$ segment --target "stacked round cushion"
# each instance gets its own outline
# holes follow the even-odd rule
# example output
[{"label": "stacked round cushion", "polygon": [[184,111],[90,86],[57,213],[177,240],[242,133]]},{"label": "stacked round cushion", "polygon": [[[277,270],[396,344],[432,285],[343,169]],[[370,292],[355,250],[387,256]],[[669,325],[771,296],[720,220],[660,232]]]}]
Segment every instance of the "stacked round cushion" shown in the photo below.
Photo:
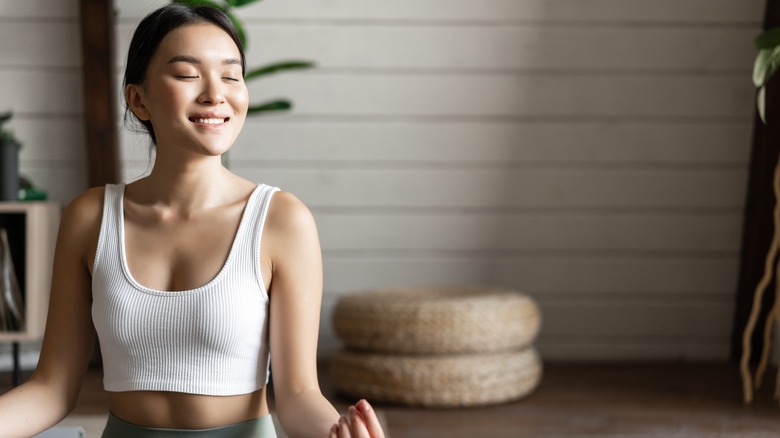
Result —
[{"label": "stacked round cushion", "polygon": [[540,383],[542,368],[541,361],[533,345],[542,323],[539,308],[530,296],[516,291],[475,287],[440,286],[381,290],[346,295],[338,301],[333,314],[333,325],[336,333],[346,347],[332,359],[330,370],[336,388],[347,395],[385,402],[434,407],[472,406],[504,402],[520,398],[530,393]]}]

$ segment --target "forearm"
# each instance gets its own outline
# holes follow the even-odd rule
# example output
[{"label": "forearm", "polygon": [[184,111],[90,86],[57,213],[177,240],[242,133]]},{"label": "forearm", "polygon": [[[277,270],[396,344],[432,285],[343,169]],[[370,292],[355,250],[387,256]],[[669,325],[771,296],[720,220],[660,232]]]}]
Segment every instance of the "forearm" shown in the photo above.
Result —
[{"label": "forearm", "polygon": [[67,398],[59,395],[51,386],[34,379],[32,379],[22,385],[0,396],[0,438],[12,438],[29,437],[41,432],[53,426],[66,416],[72,407]]},{"label": "forearm", "polygon": [[327,437],[331,426],[339,420],[339,414],[318,389],[310,389],[282,399],[277,397],[276,402],[277,415],[286,434],[292,438],[306,438],[310,437],[323,438]]}]

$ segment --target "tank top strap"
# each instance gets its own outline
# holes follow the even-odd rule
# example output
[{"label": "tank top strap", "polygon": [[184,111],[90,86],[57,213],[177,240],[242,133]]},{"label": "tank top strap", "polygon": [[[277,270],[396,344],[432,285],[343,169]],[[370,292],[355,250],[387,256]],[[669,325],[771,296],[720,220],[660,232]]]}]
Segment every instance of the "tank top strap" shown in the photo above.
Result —
[{"label": "tank top strap", "polygon": [[268,297],[264,285],[260,261],[260,250],[263,230],[268,209],[272,197],[279,189],[270,185],[260,184],[255,190],[245,207],[246,226],[242,226],[236,236],[237,244],[236,264],[244,267],[236,267],[243,272],[254,272],[256,281],[266,300]]},{"label": "tank top strap", "polygon": [[102,220],[94,262],[93,271],[98,269],[101,264],[101,260],[106,257],[110,260],[115,260],[121,250],[121,219],[123,214],[122,199],[124,195],[125,184],[109,184],[105,186]]}]

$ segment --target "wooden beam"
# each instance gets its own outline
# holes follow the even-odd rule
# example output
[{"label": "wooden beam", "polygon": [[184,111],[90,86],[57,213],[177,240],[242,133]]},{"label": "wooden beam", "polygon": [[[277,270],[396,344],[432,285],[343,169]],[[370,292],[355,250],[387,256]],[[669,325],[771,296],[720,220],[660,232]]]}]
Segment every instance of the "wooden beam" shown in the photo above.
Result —
[{"label": "wooden beam", "polygon": [[[731,352],[732,359],[738,360],[742,352],[742,335],[752,308],[755,289],[764,273],[765,259],[775,232],[773,221],[773,210],[776,202],[773,192],[773,174],[780,150],[780,77],[776,73],[768,84],[766,97],[767,123],[765,124],[756,116],[754,120],[753,140],[745,207],[740,266],[735,314],[732,331]],[[751,343],[752,363],[758,358],[763,344],[763,334],[767,313],[774,302],[775,290],[775,281],[771,282],[764,296],[761,313]],[[780,0],[767,0],[764,21],[764,29],[780,26]]]},{"label": "wooden beam", "polygon": [[113,65],[114,59],[114,13],[113,0],[80,0],[80,6],[85,124],[85,137],[88,171],[88,185],[91,187],[120,182],[120,174],[117,129],[116,106]]}]

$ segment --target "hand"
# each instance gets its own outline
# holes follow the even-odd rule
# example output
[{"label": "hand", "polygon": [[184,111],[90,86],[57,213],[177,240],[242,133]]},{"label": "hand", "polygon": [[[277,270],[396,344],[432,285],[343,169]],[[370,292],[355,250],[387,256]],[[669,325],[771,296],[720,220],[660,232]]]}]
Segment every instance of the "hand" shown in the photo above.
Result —
[{"label": "hand", "polygon": [[350,406],[346,415],[340,417],[338,423],[334,424],[330,431],[328,438],[386,438],[374,410],[366,400],[360,400],[356,405]]}]

